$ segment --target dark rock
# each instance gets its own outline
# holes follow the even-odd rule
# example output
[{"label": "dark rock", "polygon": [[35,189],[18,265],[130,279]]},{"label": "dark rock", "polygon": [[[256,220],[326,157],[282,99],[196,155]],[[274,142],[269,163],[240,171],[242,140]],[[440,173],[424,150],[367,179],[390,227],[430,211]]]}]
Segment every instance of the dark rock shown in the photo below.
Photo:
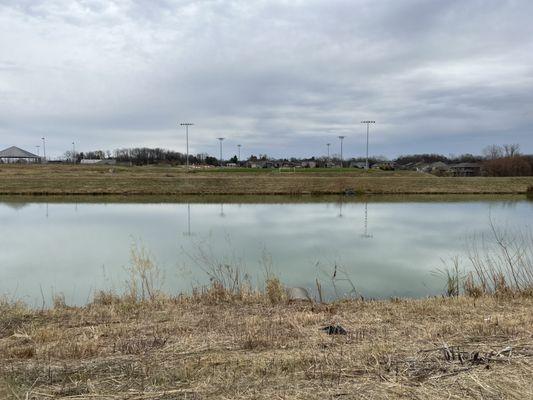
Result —
[{"label": "dark rock", "polygon": [[344,328],[340,325],[332,325],[321,328],[321,329],[329,335],[346,335],[347,333],[346,329]]}]

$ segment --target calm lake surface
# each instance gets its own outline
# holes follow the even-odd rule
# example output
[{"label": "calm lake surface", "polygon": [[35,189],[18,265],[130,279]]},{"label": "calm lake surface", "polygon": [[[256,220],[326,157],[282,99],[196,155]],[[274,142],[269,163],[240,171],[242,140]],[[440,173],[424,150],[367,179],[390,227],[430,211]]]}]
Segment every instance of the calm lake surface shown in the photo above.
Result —
[{"label": "calm lake surface", "polygon": [[[444,278],[435,271],[444,267],[443,261],[464,253],[466,240],[473,235],[489,231],[489,216],[500,226],[526,227],[533,215],[533,202],[520,198],[482,198],[465,201],[439,198],[433,201],[387,199],[349,200],[336,198],[318,202],[276,203],[214,203],[87,203],[81,202],[5,201],[0,198],[0,293],[15,299],[21,299],[33,305],[40,305],[43,296],[48,303],[54,294],[63,293],[68,304],[82,304],[88,301],[96,290],[109,289],[120,291],[124,289],[132,246],[143,247],[149,251],[162,272],[164,290],[173,293],[190,290],[192,286],[208,283],[205,260],[238,265],[248,273],[254,283],[263,281],[266,264],[287,285],[314,288],[316,277],[320,278],[330,297],[334,295],[331,278],[335,265],[350,278],[360,294],[366,297],[408,296],[413,297],[441,294],[444,287]],[[348,291],[350,286],[338,281],[340,291]]]}]

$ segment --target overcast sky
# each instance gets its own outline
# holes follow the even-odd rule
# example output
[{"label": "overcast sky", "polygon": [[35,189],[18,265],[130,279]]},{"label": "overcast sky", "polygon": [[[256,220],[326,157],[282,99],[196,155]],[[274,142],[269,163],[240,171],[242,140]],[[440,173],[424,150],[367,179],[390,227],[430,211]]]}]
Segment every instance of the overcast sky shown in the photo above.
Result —
[{"label": "overcast sky", "polygon": [[331,142],[332,153],[339,151],[338,135],[345,135],[345,156],[359,156],[364,154],[365,136],[360,120],[372,118],[370,153],[392,157],[400,154],[426,152],[452,153],[479,152],[488,144],[520,143],[523,151],[533,153],[533,1],[527,0],[263,0],[93,0],[0,0],[0,148],[16,145],[35,152],[42,136],[46,136],[49,155],[61,155],[75,141],[79,150],[140,146],[161,147],[185,151],[185,134],[177,122],[194,122],[190,137],[191,152],[218,153],[217,137],[225,136],[225,154],[234,154],[238,143],[242,144],[243,155],[263,153],[273,156],[305,156],[326,154],[326,143]]}]

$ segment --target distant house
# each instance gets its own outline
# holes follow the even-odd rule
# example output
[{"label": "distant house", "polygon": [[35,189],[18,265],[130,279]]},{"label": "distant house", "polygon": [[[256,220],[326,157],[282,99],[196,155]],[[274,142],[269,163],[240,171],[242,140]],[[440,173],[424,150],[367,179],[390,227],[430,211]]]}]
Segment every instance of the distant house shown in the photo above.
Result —
[{"label": "distant house", "polygon": [[454,176],[477,176],[481,175],[481,170],[482,166],[478,163],[460,163],[458,164],[450,165],[449,168],[451,172]]},{"label": "distant house", "polygon": [[89,165],[114,165],[116,164],[116,160],[114,159],[83,159],[79,162],[82,164]]},{"label": "distant house", "polygon": [[28,163],[30,162],[37,163],[41,162],[41,157],[22,149],[15,146],[13,146],[0,151],[0,162],[5,163]]},{"label": "distant house", "polygon": [[396,163],[393,161],[388,161],[384,162],[381,162],[373,164],[371,168],[374,169],[390,170],[394,170],[396,167]]},{"label": "distant house", "polygon": [[255,161],[248,161],[246,164],[247,167],[252,168],[272,168],[275,166],[273,162],[268,160],[257,160]]},{"label": "distant house", "polygon": [[316,168],[317,164],[316,161],[312,160],[307,160],[309,161],[302,161],[301,163],[301,167],[304,168]]},{"label": "distant house", "polygon": [[427,165],[422,168],[422,172],[433,173],[431,174],[442,175],[448,173],[450,170],[450,166],[443,162],[439,161]]},{"label": "distant house", "polygon": [[362,169],[366,168],[366,162],[360,162],[362,161],[357,162],[351,161],[349,167],[351,168],[355,168]]}]

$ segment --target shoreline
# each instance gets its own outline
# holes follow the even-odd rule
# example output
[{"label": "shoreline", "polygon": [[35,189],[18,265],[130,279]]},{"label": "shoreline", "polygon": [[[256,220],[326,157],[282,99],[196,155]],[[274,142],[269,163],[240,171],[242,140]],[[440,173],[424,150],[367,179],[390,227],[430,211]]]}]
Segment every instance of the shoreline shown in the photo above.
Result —
[{"label": "shoreline", "polygon": [[125,195],[103,194],[94,195],[78,194],[67,194],[53,195],[43,194],[37,195],[25,194],[15,195],[0,194],[0,203],[100,203],[163,204],[167,203],[178,204],[217,204],[221,203],[228,204],[287,204],[310,203],[376,203],[429,202],[465,202],[488,201],[518,201],[531,200],[531,197],[524,194],[411,194],[373,194],[351,195],[332,194],[318,195],[303,194],[291,195],[239,195],[229,194],[155,195]]}]

